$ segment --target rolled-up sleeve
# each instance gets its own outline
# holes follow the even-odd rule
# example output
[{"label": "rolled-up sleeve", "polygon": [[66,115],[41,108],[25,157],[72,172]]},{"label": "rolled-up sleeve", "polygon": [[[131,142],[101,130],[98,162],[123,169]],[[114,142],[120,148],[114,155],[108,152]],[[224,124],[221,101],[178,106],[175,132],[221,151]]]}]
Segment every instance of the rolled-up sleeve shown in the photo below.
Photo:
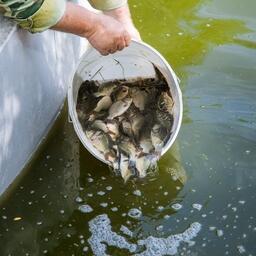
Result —
[{"label": "rolled-up sleeve", "polygon": [[89,0],[90,4],[96,9],[104,11],[106,11],[118,8],[124,6],[126,3],[127,5],[127,0]]},{"label": "rolled-up sleeve", "polygon": [[[61,19],[64,14],[66,6],[66,0],[33,0],[20,3],[22,1],[9,1],[8,5],[8,0],[1,5],[2,1],[0,0],[0,6],[4,11],[4,15],[15,20],[21,27],[33,33],[41,32],[55,25]],[[30,5],[29,2],[34,2]]]}]

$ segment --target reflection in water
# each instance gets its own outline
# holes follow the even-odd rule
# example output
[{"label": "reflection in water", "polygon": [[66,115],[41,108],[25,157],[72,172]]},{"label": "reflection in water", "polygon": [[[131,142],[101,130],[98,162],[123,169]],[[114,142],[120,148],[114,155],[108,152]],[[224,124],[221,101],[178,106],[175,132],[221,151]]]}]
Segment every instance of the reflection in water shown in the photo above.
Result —
[{"label": "reflection in water", "polygon": [[[170,62],[182,80],[182,89],[185,100],[185,118],[176,145],[161,159],[157,175],[124,184],[120,177],[116,177],[106,166],[95,159],[79,144],[71,125],[65,121],[67,114],[65,110],[53,134],[49,138],[45,148],[32,164],[29,171],[0,207],[0,255],[7,255],[88,255],[93,255],[88,240],[92,235],[88,225],[100,215],[107,216],[111,223],[111,231],[126,238],[131,244],[138,244],[139,240],[146,242],[149,237],[166,239],[187,230],[192,223],[200,223],[202,228],[197,236],[189,243],[181,243],[178,249],[179,255],[198,255],[202,256],[229,255],[255,255],[256,224],[255,215],[256,163],[255,159],[256,149],[256,107],[255,74],[256,60],[255,42],[250,38],[255,38],[255,16],[246,17],[245,13],[250,13],[254,4],[254,0],[247,0],[241,9],[225,7],[233,5],[233,0],[204,2],[198,0],[150,1],[139,1],[131,0],[131,7],[144,39],[161,51]],[[127,250],[108,245],[107,250],[108,255],[129,255]],[[79,207],[86,210],[85,205],[91,206],[92,211],[79,211]],[[141,253],[147,249],[144,245],[136,253]]]}]

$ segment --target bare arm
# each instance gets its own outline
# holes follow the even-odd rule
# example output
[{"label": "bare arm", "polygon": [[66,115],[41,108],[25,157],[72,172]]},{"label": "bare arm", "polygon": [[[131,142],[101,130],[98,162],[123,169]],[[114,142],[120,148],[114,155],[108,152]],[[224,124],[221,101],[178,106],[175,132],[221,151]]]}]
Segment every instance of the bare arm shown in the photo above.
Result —
[{"label": "bare arm", "polygon": [[103,14],[97,14],[90,11],[78,5],[71,3],[67,3],[66,9],[65,13],[58,23],[51,28],[53,29],[65,32],[71,33],[87,38],[94,48],[98,50],[101,54],[106,55],[110,53],[114,53],[115,51],[120,50],[129,45],[131,37],[125,28],[124,25],[117,20],[113,18]]}]

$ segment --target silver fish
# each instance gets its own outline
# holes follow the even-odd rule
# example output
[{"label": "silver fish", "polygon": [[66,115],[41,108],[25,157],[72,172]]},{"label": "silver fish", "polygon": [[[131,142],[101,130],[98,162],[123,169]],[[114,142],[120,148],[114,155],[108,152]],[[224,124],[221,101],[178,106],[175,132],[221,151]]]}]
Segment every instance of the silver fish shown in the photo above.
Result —
[{"label": "silver fish", "polygon": [[120,162],[119,166],[121,175],[125,182],[127,182],[129,178],[133,175],[131,170],[129,166],[129,158],[122,154],[120,156]]},{"label": "silver fish", "polygon": [[100,131],[96,131],[91,135],[89,135],[89,138],[92,144],[97,150],[105,155],[108,151],[109,153],[109,143],[107,135]]},{"label": "silver fish", "polygon": [[161,125],[161,126],[165,128],[169,131],[171,130],[173,123],[173,116],[167,112],[163,111],[160,111],[158,108],[156,111],[156,117],[158,121]]},{"label": "silver fish", "polygon": [[157,151],[161,151],[161,150],[164,145],[164,140],[166,136],[166,135],[163,129],[159,124],[155,124],[152,129],[151,132],[151,137],[152,143],[154,147],[156,150]]},{"label": "silver fish", "polygon": [[125,113],[130,106],[132,102],[132,99],[130,98],[126,98],[124,99],[116,102],[110,107],[109,112],[109,114],[108,119],[112,119],[121,115]]},{"label": "silver fish", "polygon": [[108,120],[106,123],[107,130],[108,130],[107,132],[113,141],[116,141],[117,137],[118,139],[119,133],[119,123],[115,120]]},{"label": "silver fish", "polygon": [[144,119],[143,115],[138,112],[136,114],[136,112],[128,119],[130,119],[131,127],[132,127],[132,131],[136,139],[138,140],[141,130],[142,127],[144,123]]},{"label": "silver fish", "polygon": [[119,144],[119,148],[127,155],[129,156],[130,161],[135,162],[135,161],[137,157],[141,152],[142,151],[137,148],[136,147],[131,141],[128,137],[123,137]]},{"label": "silver fish", "polygon": [[132,93],[131,92],[132,96],[133,102],[136,107],[141,111],[143,111],[145,108],[147,101],[148,93],[146,91],[138,89],[139,88],[133,88]]},{"label": "silver fish", "polygon": [[122,131],[124,134],[131,138],[133,137],[133,132],[131,123],[126,119],[123,119],[121,123]]},{"label": "silver fish", "polygon": [[140,147],[141,147],[143,152],[146,153],[150,153],[154,148],[152,142],[150,138],[141,138],[140,143]]},{"label": "silver fish", "polygon": [[139,178],[140,177],[142,178],[146,176],[147,172],[147,171],[151,166],[151,162],[150,157],[146,156],[142,156],[138,158],[137,157],[135,164],[137,170],[139,174]]},{"label": "silver fish", "polygon": [[109,108],[112,104],[112,102],[111,97],[107,95],[108,96],[104,96],[102,99],[101,98],[97,104],[96,108],[93,110],[96,112],[100,112],[101,110],[105,110],[109,109]]},{"label": "silver fish", "polygon": [[173,99],[169,96],[167,92],[162,92],[160,96],[159,95],[158,104],[158,108],[162,111],[169,112],[167,113],[172,114],[173,110],[174,103]]},{"label": "silver fish", "polygon": [[125,86],[120,86],[116,88],[112,94],[113,94],[113,97],[115,101],[118,101],[123,99],[128,95],[129,91],[129,87]]},{"label": "silver fish", "polygon": [[106,96],[110,96],[113,91],[117,86],[115,84],[111,83],[106,83],[108,84],[104,84],[100,86],[99,85],[98,91],[95,93],[94,94],[95,97]]},{"label": "silver fish", "polygon": [[96,120],[92,123],[91,128],[92,128],[94,129],[103,131],[104,133],[108,133],[108,128],[106,124],[101,120]]}]

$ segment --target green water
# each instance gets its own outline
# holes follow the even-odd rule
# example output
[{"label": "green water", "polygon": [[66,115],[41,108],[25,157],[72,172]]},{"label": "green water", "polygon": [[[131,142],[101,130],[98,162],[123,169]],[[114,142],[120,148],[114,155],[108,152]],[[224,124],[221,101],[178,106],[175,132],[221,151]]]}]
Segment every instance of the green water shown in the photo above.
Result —
[{"label": "green water", "polygon": [[[144,40],[159,50],[170,63],[181,80],[184,103],[184,119],[176,144],[159,162],[159,172],[156,176],[124,185],[121,178],[114,176],[107,167],[96,160],[81,146],[73,130],[72,125],[67,122],[67,113],[65,109],[40,153],[33,161],[24,176],[12,191],[0,204],[0,255],[93,255],[87,240],[92,235],[88,228],[88,222],[100,214],[106,213],[111,221],[113,231],[122,234],[119,230],[121,225],[125,225],[134,233],[134,237],[126,240],[133,242],[151,235],[163,238],[182,232],[188,228],[191,223],[199,222],[203,227],[191,244],[183,243],[179,246],[177,255],[203,256],[230,255],[256,255],[256,211],[255,206],[256,184],[256,18],[256,2],[252,0],[214,0],[210,1],[184,0],[136,1],[131,0],[130,5],[134,18]],[[186,171],[187,181],[185,185],[171,179],[170,172],[174,169]],[[91,213],[81,213],[78,209],[80,204],[74,201],[78,195],[94,209]],[[142,217],[137,220],[123,215],[131,209],[141,207]],[[127,251],[113,247],[108,247],[108,255],[133,255]],[[182,208],[176,211],[171,206],[175,203],[181,204]],[[201,210],[193,208],[194,202],[203,206]],[[132,193],[138,189],[142,195],[138,197]],[[108,203],[107,207],[103,207],[101,203]],[[113,190],[106,190],[109,185]],[[106,193],[101,196],[100,190]],[[87,246],[90,250],[84,253]]]}]

